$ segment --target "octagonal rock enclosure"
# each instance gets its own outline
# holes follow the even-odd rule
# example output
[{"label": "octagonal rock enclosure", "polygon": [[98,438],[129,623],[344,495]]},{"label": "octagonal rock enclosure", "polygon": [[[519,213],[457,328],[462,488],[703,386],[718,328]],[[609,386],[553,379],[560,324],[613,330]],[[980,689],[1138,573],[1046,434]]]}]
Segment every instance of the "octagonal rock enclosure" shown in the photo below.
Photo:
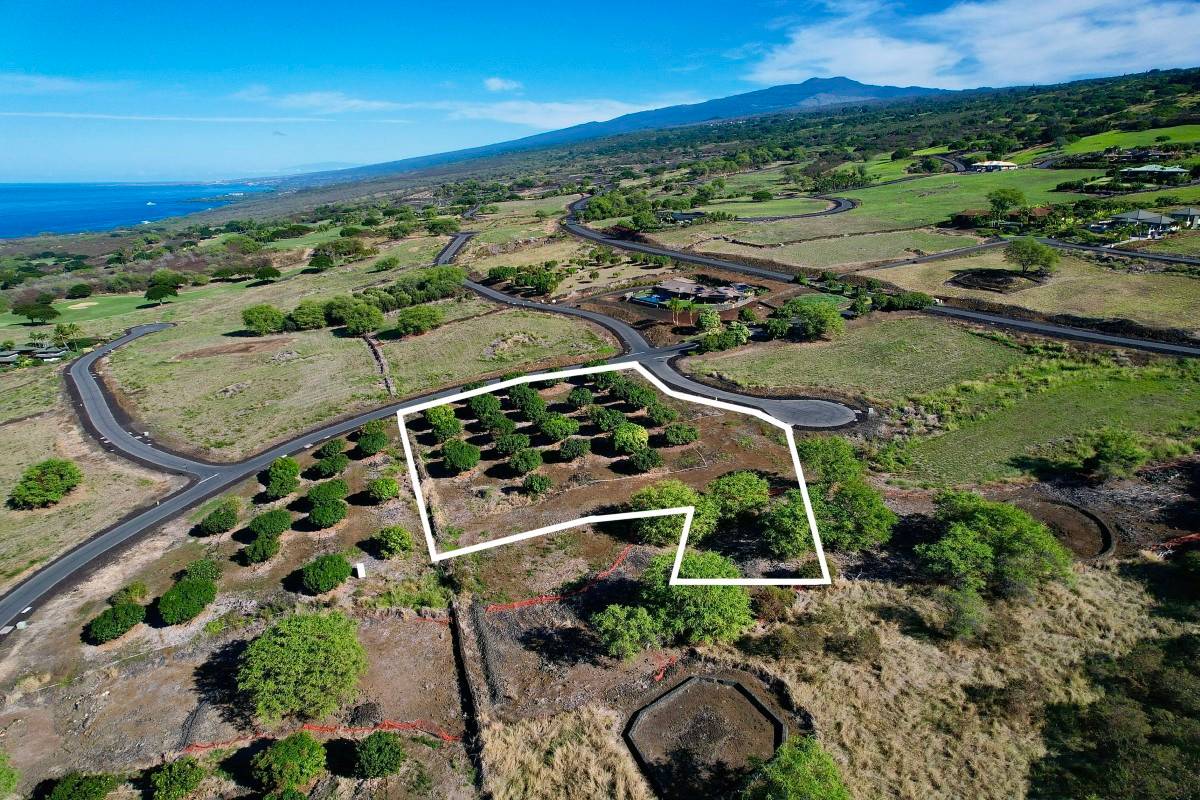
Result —
[{"label": "octagonal rock enclosure", "polygon": [[623,736],[639,765],[662,798],[727,797],[741,782],[752,766],[752,759],[768,760],[787,737],[787,724],[742,682],[707,676],[690,676],[632,714]]}]

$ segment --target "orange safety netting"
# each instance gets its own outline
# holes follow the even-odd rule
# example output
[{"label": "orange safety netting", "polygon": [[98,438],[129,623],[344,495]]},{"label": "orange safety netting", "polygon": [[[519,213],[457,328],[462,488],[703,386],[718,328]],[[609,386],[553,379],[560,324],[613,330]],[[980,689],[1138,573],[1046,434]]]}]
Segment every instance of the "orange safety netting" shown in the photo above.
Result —
[{"label": "orange safety netting", "polygon": [[632,550],[633,544],[628,544],[622,550],[612,565],[581,586],[571,591],[560,594],[549,594],[507,603],[490,604],[485,608],[485,612],[490,613],[498,611],[504,611],[561,601],[566,598],[580,594],[590,589],[616,571],[622,564]]}]

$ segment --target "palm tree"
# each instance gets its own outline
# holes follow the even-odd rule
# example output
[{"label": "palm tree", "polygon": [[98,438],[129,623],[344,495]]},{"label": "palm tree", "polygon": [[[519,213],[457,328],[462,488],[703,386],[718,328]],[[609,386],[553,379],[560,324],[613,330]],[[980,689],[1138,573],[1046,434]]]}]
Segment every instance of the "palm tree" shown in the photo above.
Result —
[{"label": "palm tree", "polygon": [[689,321],[688,319],[689,324],[694,324],[694,316],[695,312],[698,307],[698,303],[693,299],[682,299],[681,302],[680,310],[688,313]]},{"label": "palm tree", "polygon": [[72,323],[62,323],[55,326],[52,336],[52,340],[57,346],[64,347],[69,345],[72,350],[76,350],[76,344],[77,340],[82,334],[82,330],[79,325]]},{"label": "palm tree", "polygon": [[672,297],[664,304],[671,313],[672,323],[674,324],[678,324],[678,317],[680,312],[686,307],[685,305],[686,301],[676,297]]}]

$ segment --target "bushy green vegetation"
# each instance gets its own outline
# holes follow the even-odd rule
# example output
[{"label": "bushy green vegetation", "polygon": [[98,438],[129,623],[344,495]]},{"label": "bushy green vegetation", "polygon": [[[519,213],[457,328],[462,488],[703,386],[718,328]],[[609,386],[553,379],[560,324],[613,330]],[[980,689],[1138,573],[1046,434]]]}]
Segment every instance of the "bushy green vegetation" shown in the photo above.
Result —
[{"label": "bushy green vegetation", "polygon": [[326,754],[324,746],[304,730],[275,742],[254,757],[252,767],[254,777],[265,790],[272,791],[295,789],[312,781],[325,771]]},{"label": "bushy green vegetation", "polygon": [[755,771],[741,795],[742,800],[850,800],[851,796],[843,782],[837,764],[821,747],[816,738],[811,736],[794,736],[786,741],[769,760]]},{"label": "bushy green vegetation", "polygon": [[407,554],[411,552],[414,544],[412,533],[402,526],[390,526],[380,529],[372,538],[372,542],[381,556],[388,559]]},{"label": "bushy green vegetation", "polygon": [[195,757],[185,756],[174,761],[166,763],[152,772],[150,776],[150,782],[153,788],[153,800],[180,800],[193,792],[208,774],[207,770]]},{"label": "bushy green vegetation", "polygon": [[47,800],[102,800],[110,794],[119,785],[120,780],[116,775],[106,774],[88,774],[77,772],[70,772],[57,780],[47,796]]},{"label": "bushy green vegetation", "polygon": [[398,773],[407,759],[407,753],[399,736],[393,732],[376,731],[358,742],[355,746],[355,773],[360,778],[379,778]]},{"label": "bushy green vegetation", "polygon": [[209,577],[189,577],[185,576],[164,593],[157,601],[158,614],[167,625],[181,624],[190,621],[200,614],[217,597],[217,584]]},{"label": "bushy green vegetation", "polygon": [[265,490],[267,496],[273,499],[279,499],[287,496],[296,490],[299,486],[300,464],[294,459],[287,456],[282,456],[275,459],[268,469]]},{"label": "bushy green vegetation", "polygon": [[237,498],[232,496],[224,499],[202,519],[198,526],[200,532],[207,536],[229,532],[237,525],[240,509],[240,504]]},{"label": "bushy green vegetation", "polygon": [[366,655],[357,638],[357,624],[339,612],[294,614],[276,622],[250,643],[241,659],[237,674],[237,688],[247,697],[258,717],[268,724],[275,724],[285,717],[319,718],[331,713],[354,696],[360,676],[366,671]]},{"label": "bushy green vegetation", "polygon": [[350,577],[352,570],[351,565],[343,556],[334,554],[326,554],[318,557],[304,566],[301,572],[301,582],[306,592],[313,595],[323,594],[332,590],[342,584]]},{"label": "bushy green vegetation", "polygon": [[120,601],[112,604],[86,625],[86,637],[90,643],[98,645],[116,639],[123,635],[145,619],[146,609],[136,602]]},{"label": "bushy green vegetation", "polygon": [[51,458],[27,468],[9,494],[8,504],[15,509],[29,509],[47,507],[57,503],[82,482],[83,474],[73,462],[65,459]]}]

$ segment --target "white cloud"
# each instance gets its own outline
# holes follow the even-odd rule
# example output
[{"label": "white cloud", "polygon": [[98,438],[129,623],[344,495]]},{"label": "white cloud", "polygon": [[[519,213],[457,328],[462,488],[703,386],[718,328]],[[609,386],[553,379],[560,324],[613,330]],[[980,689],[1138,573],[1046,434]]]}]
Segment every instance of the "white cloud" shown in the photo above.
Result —
[{"label": "white cloud", "polygon": [[81,80],[72,78],[15,72],[0,72],[0,94],[26,94],[30,95],[110,90],[122,86],[118,83]]},{"label": "white cloud", "polygon": [[1058,0],[1031,7],[1029,0],[974,0],[959,2],[937,13],[902,17],[880,3],[865,2],[828,4],[830,15],[813,24],[795,24],[788,28],[787,41],[769,48],[751,67],[747,78],[762,85],[795,82],[815,76],[843,75],[869,83],[957,88],[1057,82],[1096,75],[1112,75],[1158,68],[1194,66],[1199,60],[1195,44],[1200,34],[1200,3],[1177,0]]},{"label": "white cloud", "polygon": [[484,87],[491,92],[503,92],[518,91],[523,88],[523,84],[519,81],[498,77],[488,77],[483,82]]},{"label": "white cloud", "polygon": [[339,91],[314,91],[274,95],[266,86],[254,85],[233,94],[234,98],[243,101],[261,103],[284,109],[308,111],[313,113],[328,114],[378,111],[399,108],[401,104],[389,101],[358,98]]},{"label": "white cloud", "polygon": [[210,123],[288,123],[331,122],[332,120],[315,117],[263,117],[205,116],[143,115],[117,114],[61,111],[0,111],[0,117],[47,118],[93,120]]}]

